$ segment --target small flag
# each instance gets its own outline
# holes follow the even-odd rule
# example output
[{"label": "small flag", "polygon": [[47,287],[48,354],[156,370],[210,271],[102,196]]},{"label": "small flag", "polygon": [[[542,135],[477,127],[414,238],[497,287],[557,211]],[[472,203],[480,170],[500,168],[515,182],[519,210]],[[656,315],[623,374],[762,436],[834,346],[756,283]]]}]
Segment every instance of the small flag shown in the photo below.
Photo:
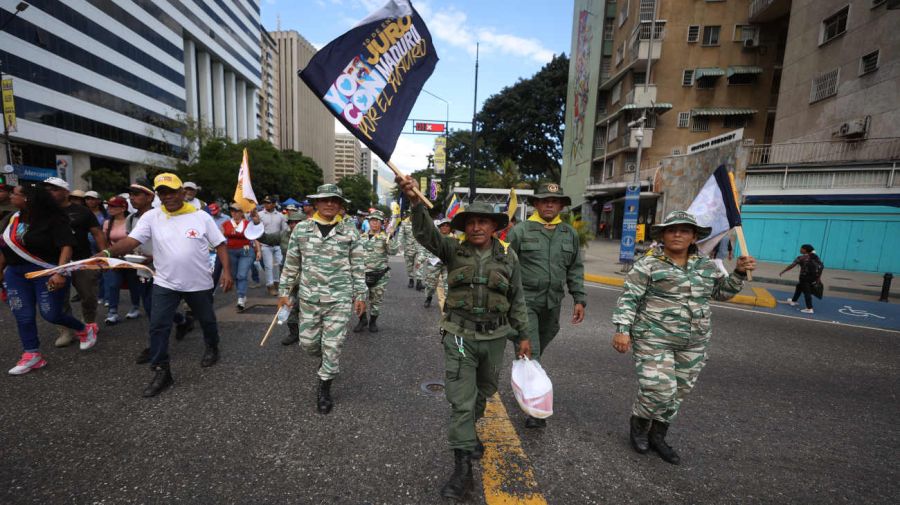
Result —
[{"label": "small flag", "polygon": [[249,165],[247,148],[243,149],[243,159],[240,168],[236,187],[234,195],[234,200],[245,212],[249,212],[257,206],[257,198],[252,188]]},{"label": "small flag", "polygon": [[512,219],[514,215],[517,208],[517,196],[515,188],[511,188],[510,195],[508,200],[506,213],[510,220]]},{"label": "small flag", "polygon": [[299,76],[346,128],[383,160],[389,160],[412,108],[425,82],[434,70],[438,57],[429,32],[423,20],[408,0],[389,0],[384,6],[372,13],[349,31],[332,41],[316,53]]},{"label": "small flag", "polygon": [[429,193],[429,199],[431,200],[435,200],[437,199],[437,195],[439,191],[438,185],[439,183],[434,179],[432,179],[430,184]]},{"label": "small flag", "polygon": [[392,202],[390,206],[391,211],[391,215],[390,220],[386,229],[386,233],[388,236],[392,236],[393,232],[400,220],[401,208],[398,202]]},{"label": "small flag", "polygon": [[461,210],[461,202],[457,199],[456,194],[453,194],[449,205],[446,214],[445,213],[446,218],[451,219]]},{"label": "small flag", "polygon": [[690,213],[694,215],[699,225],[712,228],[710,236],[697,244],[700,251],[705,254],[709,253],[729,231],[741,225],[741,216],[737,201],[737,193],[734,184],[733,175],[729,173],[725,166],[721,165],[714,172],[706,182],[688,209]]}]

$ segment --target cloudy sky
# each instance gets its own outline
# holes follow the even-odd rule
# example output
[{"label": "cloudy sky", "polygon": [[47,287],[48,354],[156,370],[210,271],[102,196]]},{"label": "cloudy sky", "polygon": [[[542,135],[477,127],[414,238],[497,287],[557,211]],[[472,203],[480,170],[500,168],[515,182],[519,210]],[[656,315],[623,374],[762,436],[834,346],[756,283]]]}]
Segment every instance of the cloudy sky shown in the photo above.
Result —
[{"label": "cloudy sky", "polygon": [[[433,37],[440,61],[424,89],[449,102],[449,121],[472,122],[476,43],[480,44],[478,95],[478,109],[486,98],[521,79],[533,75],[556,54],[569,53],[573,4],[567,0],[413,0],[413,5],[424,19]],[[321,47],[347,30],[385,2],[379,0],[262,0],[261,5],[262,22],[266,29],[275,30],[279,24],[282,30],[295,30],[316,46]],[[432,151],[434,136],[403,134],[391,160],[406,173],[426,167],[426,155]],[[410,114],[411,119],[444,121],[448,113],[447,104],[423,92]],[[451,128],[470,128],[465,124],[451,124]],[[409,125],[405,131],[413,131]]]}]

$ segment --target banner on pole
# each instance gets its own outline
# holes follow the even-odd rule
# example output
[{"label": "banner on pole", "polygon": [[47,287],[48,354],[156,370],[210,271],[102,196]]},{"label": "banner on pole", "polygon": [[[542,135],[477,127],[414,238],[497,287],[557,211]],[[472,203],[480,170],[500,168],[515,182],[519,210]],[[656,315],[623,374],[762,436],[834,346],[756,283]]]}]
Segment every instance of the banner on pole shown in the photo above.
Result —
[{"label": "banner on pole", "polygon": [[446,153],[447,137],[442,136],[435,139],[434,152],[434,156],[433,160],[434,164],[434,170],[436,174],[444,174],[446,171]]},{"label": "banner on pole", "polygon": [[382,7],[368,16],[349,31],[332,41],[316,53],[299,76],[346,128],[383,160],[389,160],[415,101],[423,86],[434,70],[438,57],[429,32],[423,20],[408,0],[390,0]]},{"label": "banner on pole", "polygon": [[733,176],[724,165],[720,165],[708,179],[687,210],[695,217],[699,225],[711,228],[711,233],[709,237],[697,243],[698,249],[705,254],[709,254],[726,235],[730,231],[742,224],[738,201],[737,192],[734,183]]},{"label": "banner on pole", "polygon": [[6,128],[8,132],[17,132],[17,125],[14,98],[13,80],[11,79],[2,79],[2,97],[4,121]]},{"label": "banner on pole", "polygon": [[620,247],[619,261],[624,263],[634,261],[634,254],[636,238],[639,205],[640,191],[640,185],[636,184],[629,184],[626,189],[624,205],[622,237]]},{"label": "banner on pole", "polygon": [[239,171],[237,183],[234,195],[234,201],[242,208],[245,213],[249,212],[257,206],[258,201],[252,186],[249,167],[248,152],[244,147],[242,162]]}]

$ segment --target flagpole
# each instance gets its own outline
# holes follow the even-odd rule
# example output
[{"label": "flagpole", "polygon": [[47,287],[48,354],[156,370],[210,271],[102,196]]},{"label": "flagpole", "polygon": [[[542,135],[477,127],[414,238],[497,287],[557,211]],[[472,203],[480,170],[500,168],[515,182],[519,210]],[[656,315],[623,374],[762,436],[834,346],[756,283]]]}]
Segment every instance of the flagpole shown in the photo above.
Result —
[{"label": "flagpole", "polygon": [[477,126],[476,122],[477,106],[478,69],[479,65],[479,44],[476,43],[475,81],[474,88],[473,112],[472,123],[472,145],[470,153],[469,184],[469,204],[473,203],[475,199],[476,188],[475,177],[475,167],[477,156]]},{"label": "flagpole", "polygon": [[[745,237],[743,231],[742,226],[735,226],[735,231],[736,231],[740,248],[743,255],[750,256],[750,254],[747,248]],[[752,274],[749,270],[746,273],[748,281],[753,281]]]},{"label": "flagpole", "polygon": [[[413,187],[415,193],[419,198],[426,206],[427,208],[432,209],[433,205],[421,192],[417,185]],[[387,165],[398,178],[403,178],[406,176],[390,161],[384,161]]]}]

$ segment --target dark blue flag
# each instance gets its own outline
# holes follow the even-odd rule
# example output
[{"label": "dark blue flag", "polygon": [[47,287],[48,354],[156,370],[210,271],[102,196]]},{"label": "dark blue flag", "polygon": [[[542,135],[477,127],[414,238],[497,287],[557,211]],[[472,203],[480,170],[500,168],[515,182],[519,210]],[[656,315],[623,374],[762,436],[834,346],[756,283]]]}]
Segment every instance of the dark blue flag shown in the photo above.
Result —
[{"label": "dark blue flag", "polygon": [[331,42],[316,53],[307,66],[297,73],[346,128],[383,160],[389,160],[400,134],[421,89],[434,70],[438,57],[430,35],[424,22],[408,0],[390,0],[380,9],[370,15],[349,31]]}]

